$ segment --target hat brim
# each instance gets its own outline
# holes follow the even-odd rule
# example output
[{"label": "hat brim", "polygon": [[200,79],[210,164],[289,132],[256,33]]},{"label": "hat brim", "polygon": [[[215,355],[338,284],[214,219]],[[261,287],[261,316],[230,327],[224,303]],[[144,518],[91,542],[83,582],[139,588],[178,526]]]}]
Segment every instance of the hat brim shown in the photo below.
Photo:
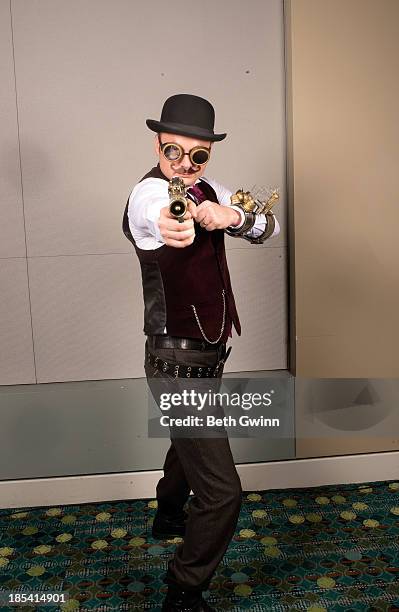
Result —
[{"label": "hat brim", "polygon": [[197,137],[197,138],[213,142],[222,140],[226,137],[227,133],[219,134],[215,134],[203,128],[177,123],[160,122],[155,120],[147,119],[146,124],[148,128],[155,132],[163,132],[192,137]]}]

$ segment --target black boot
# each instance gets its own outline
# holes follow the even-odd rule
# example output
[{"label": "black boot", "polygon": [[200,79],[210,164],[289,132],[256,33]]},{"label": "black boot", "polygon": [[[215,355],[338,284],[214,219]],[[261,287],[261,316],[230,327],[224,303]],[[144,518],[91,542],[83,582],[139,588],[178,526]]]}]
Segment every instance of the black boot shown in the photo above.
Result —
[{"label": "black boot", "polygon": [[173,584],[168,586],[168,592],[162,607],[162,612],[216,612],[216,610],[208,605],[206,601],[202,598],[201,591],[186,591]]},{"label": "black boot", "polygon": [[162,539],[178,537],[184,537],[185,533],[185,522],[188,516],[186,512],[182,511],[179,513],[172,516],[163,513],[159,510],[157,510],[152,527],[152,537],[156,539]]}]

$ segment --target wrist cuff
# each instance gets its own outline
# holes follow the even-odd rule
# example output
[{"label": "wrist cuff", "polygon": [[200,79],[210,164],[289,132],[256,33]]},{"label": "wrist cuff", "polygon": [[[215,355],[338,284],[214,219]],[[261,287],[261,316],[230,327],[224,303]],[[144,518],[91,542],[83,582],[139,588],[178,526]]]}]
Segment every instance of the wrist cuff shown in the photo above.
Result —
[{"label": "wrist cuff", "polygon": [[241,219],[238,225],[232,226],[227,226],[230,228],[234,230],[238,230],[239,229],[244,225],[245,219],[245,214],[243,210],[238,206],[232,205],[229,207],[237,211],[240,215],[240,219]]}]

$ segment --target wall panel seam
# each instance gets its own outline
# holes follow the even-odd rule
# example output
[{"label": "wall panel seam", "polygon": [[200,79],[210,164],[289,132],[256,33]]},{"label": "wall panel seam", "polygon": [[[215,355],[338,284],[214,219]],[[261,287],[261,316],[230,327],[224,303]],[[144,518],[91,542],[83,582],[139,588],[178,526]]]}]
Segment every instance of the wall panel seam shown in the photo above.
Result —
[{"label": "wall panel seam", "polygon": [[27,253],[26,227],[25,214],[23,180],[22,164],[19,119],[18,99],[17,86],[16,67],[15,56],[14,33],[13,23],[12,6],[12,0],[10,0],[10,16],[11,38],[13,65],[16,111],[17,133],[20,175],[21,195],[22,209],[24,232],[26,269],[28,289],[29,312],[31,328],[32,348],[34,371],[34,376],[37,385],[37,376],[34,343],[31,300],[31,295],[29,279],[29,269]]}]

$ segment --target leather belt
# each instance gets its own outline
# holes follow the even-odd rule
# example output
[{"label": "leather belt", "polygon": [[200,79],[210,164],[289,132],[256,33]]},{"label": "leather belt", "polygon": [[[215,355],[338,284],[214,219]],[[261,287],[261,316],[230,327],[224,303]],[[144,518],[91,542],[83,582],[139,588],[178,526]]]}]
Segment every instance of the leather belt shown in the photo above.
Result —
[{"label": "leather belt", "polygon": [[220,342],[217,344],[210,344],[203,340],[196,339],[190,338],[184,338],[169,336],[150,336],[152,343],[153,348],[172,348],[192,350],[213,350],[215,351],[224,343]]},{"label": "leather belt", "polygon": [[220,371],[223,367],[230,353],[232,347],[229,347],[226,352],[223,358],[219,360],[215,367],[205,367],[191,366],[183,364],[179,364],[165,361],[158,357],[147,351],[147,356],[146,358],[148,363],[155,367],[155,369],[171,375],[175,378],[181,377],[188,378],[193,377],[197,378],[202,377],[217,377]]}]

